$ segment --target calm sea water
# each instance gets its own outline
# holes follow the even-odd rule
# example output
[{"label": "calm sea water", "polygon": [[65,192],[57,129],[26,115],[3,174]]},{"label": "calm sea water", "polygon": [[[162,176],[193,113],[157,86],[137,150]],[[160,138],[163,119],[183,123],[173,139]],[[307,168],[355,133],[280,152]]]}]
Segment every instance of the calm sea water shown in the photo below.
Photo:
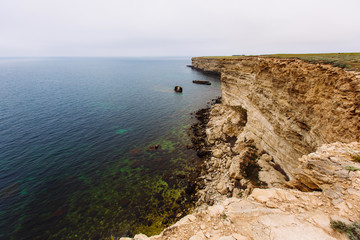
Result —
[{"label": "calm sea water", "polygon": [[[220,95],[220,81],[201,74],[186,67],[190,59],[171,58],[137,59],[107,58],[1,58],[0,63],[0,239],[101,239],[141,232],[149,234],[156,234],[173,218],[180,215],[184,208],[191,206],[191,200],[187,190],[199,162],[194,151],[185,148],[190,141],[186,131],[194,121],[189,113],[206,106],[207,101]],[[211,80],[212,86],[196,85],[191,82],[196,79]],[[174,85],[181,85],[185,91],[181,94],[173,92]],[[157,150],[147,149],[156,143],[162,147]]]}]

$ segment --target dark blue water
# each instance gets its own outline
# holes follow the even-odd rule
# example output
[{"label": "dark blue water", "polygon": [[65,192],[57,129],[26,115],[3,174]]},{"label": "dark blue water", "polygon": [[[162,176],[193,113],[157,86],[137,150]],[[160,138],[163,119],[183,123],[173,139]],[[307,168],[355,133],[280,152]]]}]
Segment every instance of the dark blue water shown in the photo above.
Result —
[{"label": "dark blue water", "polygon": [[[193,122],[190,113],[204,107],[208,101],[220,95],[220,84],[218,80],[201,74],[186,67],[190,59],[171,58],[138,59],[104,58],[1,58],[0,63],[0,239],[101,239],[141,232],[152,234],[157,233],[185,208],[191,206],[191,199],[186,193],[193,171],[199,164],[195,152],[184,147],[190,142],[186,132]],[[196,79],[205,79],[213,81],[211,86],[196,85],[191,82]],[[181,85],[185,91],[181,94],[173,92],[174,85]],[[156,143],[162,147],[155,151],[147,148]]]}]

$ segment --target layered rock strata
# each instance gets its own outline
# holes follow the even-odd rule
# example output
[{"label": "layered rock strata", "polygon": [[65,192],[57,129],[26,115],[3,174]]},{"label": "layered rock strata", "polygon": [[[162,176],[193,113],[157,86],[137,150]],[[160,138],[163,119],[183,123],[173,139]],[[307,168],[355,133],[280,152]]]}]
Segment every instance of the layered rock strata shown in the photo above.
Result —
[{"label": "layered rock strata", "polygon": [[223,105],[241,108],[247,113],[247,122],[241,133],[237,135],[238,141],[242,142],[246,139],[252,139],[260,151],[265,151],[274,158],[274,161],[282,166],[292,180],[290,169],[298,166],[298,158],[315,150],[323,144],[339,141],[348,143],[360,139],[360,73],[350,72],[328,65],[312,64],[294,59],[289,60],[283,59],[252,57],[243,57],[226,59],[216,58],[193,58],[192,65],[205,71],[221,71]]},{"label": "layered rock strata", "polygon": [[[188,67],[202,72],[206,74],[208,74],[220,76],[221,74],[221,69],[222,67],[221,62],[214,59],[201,58],[201,61],[192,61],[192,65],[188,65]],[[196,59],[198,58],[194,58],[192,59]]]}]

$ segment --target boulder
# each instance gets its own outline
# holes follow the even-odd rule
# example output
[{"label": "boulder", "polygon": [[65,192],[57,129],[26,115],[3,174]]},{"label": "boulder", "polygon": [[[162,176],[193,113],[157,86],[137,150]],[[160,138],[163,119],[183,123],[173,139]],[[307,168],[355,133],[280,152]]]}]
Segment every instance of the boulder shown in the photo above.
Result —
[{"label": "boulder", "polygon": [[183,91],[182,87],[180,86],[175,86],[174,91],[180,93]]},{"label": "boulder", "polygon": [[212,155],[217,158],[221,158],[223,154],[223,151],[221,149],[217,148],[218,149],[213,149],[212,151]]},{"label": "boulder", "polygon": [[219,193],[223,195],[227,193],[228,191],[226,184],[226,179],[224,178],[222,178],[219,182],[216,187]]},{"label": "boulder", "polygon": [[149,239],[146,235],[142,234],[138,234],[134,236],[134,240],[145,240]]}]

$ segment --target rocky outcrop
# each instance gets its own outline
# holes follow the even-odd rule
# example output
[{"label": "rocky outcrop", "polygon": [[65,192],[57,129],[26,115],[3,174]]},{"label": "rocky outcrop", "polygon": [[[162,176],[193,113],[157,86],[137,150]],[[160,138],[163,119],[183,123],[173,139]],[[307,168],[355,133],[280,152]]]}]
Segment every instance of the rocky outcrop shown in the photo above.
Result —
[{"label": "rocky outcrop", "polygon": [[298,167],[298,158],[313,151],[323,144],[337,141],[348,142],[358,140],[360,136],[360,74],[333,67],[329,65],[311,64],[295,59],[291,60],[255,57],[226,58],[193,58],[192,66],[209,71],[221,71],[223,105],[241,108],[247,113],[246,125],[238,136],[238,142],[242,142],[246,139],[252,139],[259,150],[266,152],[274,158],[274,162],[282,166],[291,179],[293,178],[290,169]]},{"label": "rocky outcrop", "polygon": [[181,86],[175,86],[174,91],[177,92],[181,93],[183,90]]},{"label": "rocky outcrop", "polygon": [[[220,76],[221,74],[221,70],[222,66],[221,61],[215,58],[203,58],[199,57],[201,58],[193,58],[192,64],[191,67],[193,69],[198,70],[206,74],[210,74]],[[199,61],[196,60],[199,59]]]}]

